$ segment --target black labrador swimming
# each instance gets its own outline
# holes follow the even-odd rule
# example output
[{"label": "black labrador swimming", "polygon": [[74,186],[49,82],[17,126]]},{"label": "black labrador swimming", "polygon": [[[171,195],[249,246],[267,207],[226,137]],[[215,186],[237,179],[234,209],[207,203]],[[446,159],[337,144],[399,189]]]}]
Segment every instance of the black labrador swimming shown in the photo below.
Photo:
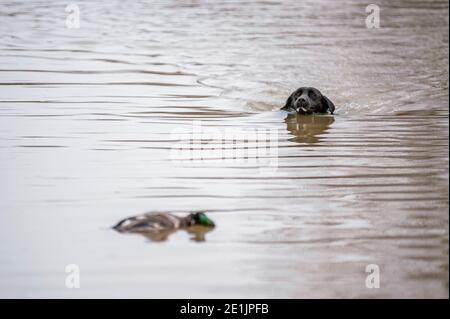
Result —
[{"label": "black labrador swimming", "polygon": [[300,114],[328,113],[328,111],[333,114],[335,107],[333,103],[317,89],[312,87],[301,87],[291,94],[287,100],[286,105],[281,109],[290,112],[296,112]]}]

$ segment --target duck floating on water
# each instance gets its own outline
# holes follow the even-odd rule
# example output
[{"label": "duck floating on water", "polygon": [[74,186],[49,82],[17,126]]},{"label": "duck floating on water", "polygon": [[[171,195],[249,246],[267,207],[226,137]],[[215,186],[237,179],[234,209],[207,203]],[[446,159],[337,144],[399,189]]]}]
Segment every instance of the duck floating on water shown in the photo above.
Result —
[{"label": "duck floating on water", "polygon": [[206,216],[205,212],[196,212],[188,215],[189,216],[181,217],[167,213],[149,213],[124,219],[118,222],[113,228],[117,231],[123,233],[136,233],[141,234],[153,241],[166,241],[169,235],[181,229],[185,230],[189,233],[194,235],[193,240],[198,241],[205,241],[204,234],[216,226],[214,222]]}]

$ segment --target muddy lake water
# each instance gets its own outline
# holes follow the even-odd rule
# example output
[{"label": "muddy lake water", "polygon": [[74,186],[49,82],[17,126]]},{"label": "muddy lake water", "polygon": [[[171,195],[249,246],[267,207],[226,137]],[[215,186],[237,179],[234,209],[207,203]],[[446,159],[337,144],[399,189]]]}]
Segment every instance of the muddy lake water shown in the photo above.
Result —
[{"label": "muddy lake water", "polygon": [[[380,28],[366,28],[366,3],[355,0],[331,1],[233,1],[229,0],[153,1],[74,1],[79,8],[80,28],[67,27],[66,1],[0,1],[0,297],[127,298],[448,298],[449,186],[448,1],[380,1]],[[271,150],[254,159],[173,158],[178,132],[191,132],[197,127],[220,133],[233,130],[271,134]],[[124,217],[152,211],[185,212],[205,210],[218,226],[199,243],[188,232],[173,233],[165,242],[153,242],[143,236],[118,234],[109,227]],[[289,94],[299,86],[316,86],[337,105],[334,116],[289,116],[280,110]],[[80,289],[68,289],[65,284],[67,264],[80,266]],[[380,289],[366,288],[366,266],[379,266]],[[237,142],[235,149],[246,148],[244,141]]]}]

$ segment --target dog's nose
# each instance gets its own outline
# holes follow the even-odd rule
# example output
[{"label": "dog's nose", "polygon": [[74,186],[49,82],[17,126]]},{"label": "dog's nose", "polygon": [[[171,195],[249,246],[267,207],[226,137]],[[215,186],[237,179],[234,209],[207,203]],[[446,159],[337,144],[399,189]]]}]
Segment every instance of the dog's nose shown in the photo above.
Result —
[{"label": "dog's nose", "polygon": [[298,101],[300,105],[301,106],[303,107],[307,105],[307,100],[304,98],[302,97],[298,99]]}]

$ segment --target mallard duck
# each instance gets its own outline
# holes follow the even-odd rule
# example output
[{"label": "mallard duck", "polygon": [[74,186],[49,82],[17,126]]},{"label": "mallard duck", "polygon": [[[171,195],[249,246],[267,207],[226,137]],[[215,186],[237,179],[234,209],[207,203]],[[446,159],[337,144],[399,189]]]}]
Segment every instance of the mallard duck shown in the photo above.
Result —
[{"label": "mallard duck", "polygon": [[[205,212],[195,212],[197,213],[192,213],[185,217],[181,217],[166,213],[159,213],[155,214],[149,213],[124,219],[117,223],[113,228],[118,231],[124,233],[139,233],[154,241],[162,241],[167,239],[170,234],[180,229],[184,229],[195,235],[202,235],[215,226],[214,222],[206,216]],[[204,236],[196,236],[193,240],[204,240]]]}]

